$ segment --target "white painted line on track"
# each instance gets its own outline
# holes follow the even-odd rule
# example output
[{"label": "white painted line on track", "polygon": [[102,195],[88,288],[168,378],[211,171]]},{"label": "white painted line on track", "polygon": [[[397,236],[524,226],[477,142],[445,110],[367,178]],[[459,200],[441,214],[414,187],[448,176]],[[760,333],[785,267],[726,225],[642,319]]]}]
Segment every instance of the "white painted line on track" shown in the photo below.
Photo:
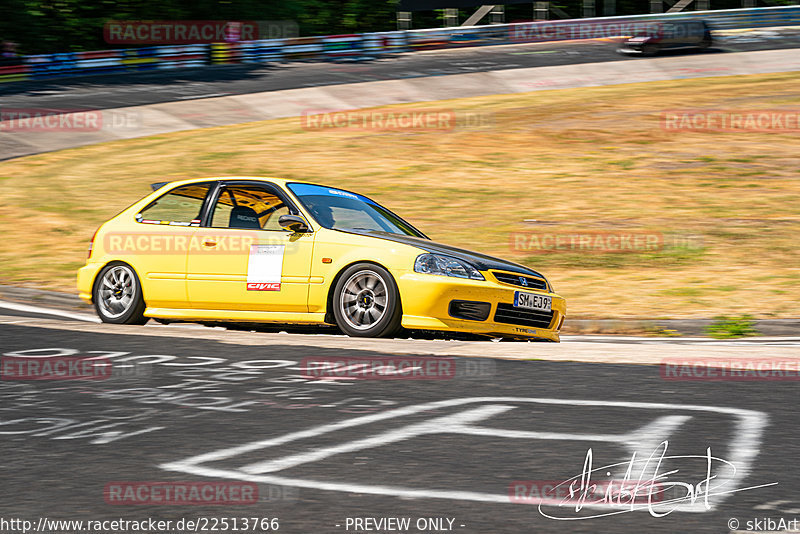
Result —
[{"label": "white painted line on track", "polygon": [[[392,442],[412,438],[417,434],[406,430],[433,432],[426,423],[436,423],[447,432],[454,432],[453,425],[444,425],[440,418],[344,443],[338,446],[291,455],[269,461],[253,463],[237,468],[215,468],[210,463],[234,458],[241,455],[376,422],[439,409],[478,403],[487,405],[478,410],[470,410],[456,416],[465,420],[455,420],[456,426],[464,427],[466,419],[472,421],[515,407],[506,405],[533,403],[548,405],[565,405],[581,407],[614,407],[651,410],[664,410],[717,413],[735,418],[736,424],[729,447],[727,461],[736,467],[734,473],[716,478],[717,483],[729,483],[736,488],[741,488],[741,481],[749,475],[754,461],[760,450],[761,435],[769,417],[764,412],[736,408],[681,404],[515,397],[470,397],[444,400],[409,406],[314,427],[280,436],[239,445],[160,465],[161,469],[212,478],[217,477],[267,484],[282,485],[319,490],[372,494],[405,498],[458,500],[500,503],[511,503],[508,494],[406,487],[311,479],[273,475],[264,472],[276,472],[343,452],[381,445],[388,436]],[[651,424],[629,434],[636,437],[631,444],[635,451],[648,446],[687,420],[687,416],[669,416],[657,419]],[[705,512],[718,506],[731,492],[716,495],[709,509],[698,502],[676,506],[675,511],[692,512]],[[608,440],[610,436],[592,436],[601,441]]]},{"label": "white painted line on track", "polygon": [[40,314],[58,316],[86,322],[100,323],[101,321],[98,317],[86,314],[70,312],[56,309],[20,304],[4,301],[0,301],[0,308],[8,309],[22,312]]}]

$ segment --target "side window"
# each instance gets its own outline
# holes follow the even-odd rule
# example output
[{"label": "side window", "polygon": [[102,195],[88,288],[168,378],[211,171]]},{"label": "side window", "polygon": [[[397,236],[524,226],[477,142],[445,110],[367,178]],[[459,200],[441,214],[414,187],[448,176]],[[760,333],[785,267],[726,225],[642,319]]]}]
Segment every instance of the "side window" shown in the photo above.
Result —
[{"label": "side window", "polygon": [[137,214],[137,221],[144,223],[186,225],[199,225],[200,214],[203,203],[212,183],[201,183],[182,186],[172,190],[152,202]]},{"label": "side window", "polygon": [[278,196],[266,188],[257,186],[227,186],[222,188],[212,214],[211,226],[217,228],[261,229],[268,230],[283,230],[277,222],[281,215],[289,213],[289,209]]},{"label": "side window", "polygon": [[282,231],[284,230],[278,223],[280,216],[290,214],[289,207],[285,205],[281,207],[276,209],[273,213],[269,215],[262,228],[266,230]]}]

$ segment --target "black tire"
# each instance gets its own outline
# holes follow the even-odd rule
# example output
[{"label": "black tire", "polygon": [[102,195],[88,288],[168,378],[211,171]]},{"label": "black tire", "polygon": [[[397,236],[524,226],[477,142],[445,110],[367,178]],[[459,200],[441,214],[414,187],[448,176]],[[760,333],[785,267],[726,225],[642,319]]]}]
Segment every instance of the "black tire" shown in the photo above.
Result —
[{"label": "black tire", "polygon": [[334,290],[333,301],[333,311],[338,327],[347,335],[353,337],[389,337],[399,330],[402,317],[402,309],[398,288],[391,274],[385,268],[369,263],[360,263],[351,266],[345,270],[339,278]]},{"label": "black tire", "polygon": [[642,55],[649,57],[655,56],[659,51],[660,46],[650,43],[645,43],[642,48]]},{"label": "black tire", "polygon": [[104,267],[95,279],[92,293],[95,310],[103,323],[144,325],[149,319],[143,316],[145,305],[140,281],[134,269],[128,264],[121,262],[112,262]]}]

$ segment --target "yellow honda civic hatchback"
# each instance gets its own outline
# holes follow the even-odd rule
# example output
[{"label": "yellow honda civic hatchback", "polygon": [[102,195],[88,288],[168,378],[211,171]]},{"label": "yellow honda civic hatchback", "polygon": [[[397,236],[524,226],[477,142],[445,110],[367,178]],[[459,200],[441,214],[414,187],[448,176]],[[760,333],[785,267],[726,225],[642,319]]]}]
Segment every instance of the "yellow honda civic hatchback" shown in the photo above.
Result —
[{"label": "yellow honda civic hatchback", "polygon": [[94,235],[86,265],[77,272],[79,296],[94,305],[102,322],[141,325],[150,318],[169,321],[230,322],[336,325],[349,336],[391,336],[401,329],[464,332],[496,337],[558,341],[567,306],[543,275],[522,265],[437,243],[386,208],[364,196],[337,188],[274,178],[226,177],[153,184],[154,192],[103,224]]}]

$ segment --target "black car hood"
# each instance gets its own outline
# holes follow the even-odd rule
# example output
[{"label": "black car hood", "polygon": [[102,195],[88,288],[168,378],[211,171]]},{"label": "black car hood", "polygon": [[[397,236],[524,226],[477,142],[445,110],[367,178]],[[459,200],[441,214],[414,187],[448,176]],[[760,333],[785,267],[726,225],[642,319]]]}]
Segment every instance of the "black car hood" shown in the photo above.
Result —
[{"label": "black car hood", "polygon": [[479,270],[483,271],[494,269],[535,276],[544,278],[543,275],[525,266],[501,259],[486,255],[434,242],[427,239],[404,235],[376,231],[356,229],[348,229],[347,232],[405,244],[420,248],[428,252],[446,255],[469,262]]}]

